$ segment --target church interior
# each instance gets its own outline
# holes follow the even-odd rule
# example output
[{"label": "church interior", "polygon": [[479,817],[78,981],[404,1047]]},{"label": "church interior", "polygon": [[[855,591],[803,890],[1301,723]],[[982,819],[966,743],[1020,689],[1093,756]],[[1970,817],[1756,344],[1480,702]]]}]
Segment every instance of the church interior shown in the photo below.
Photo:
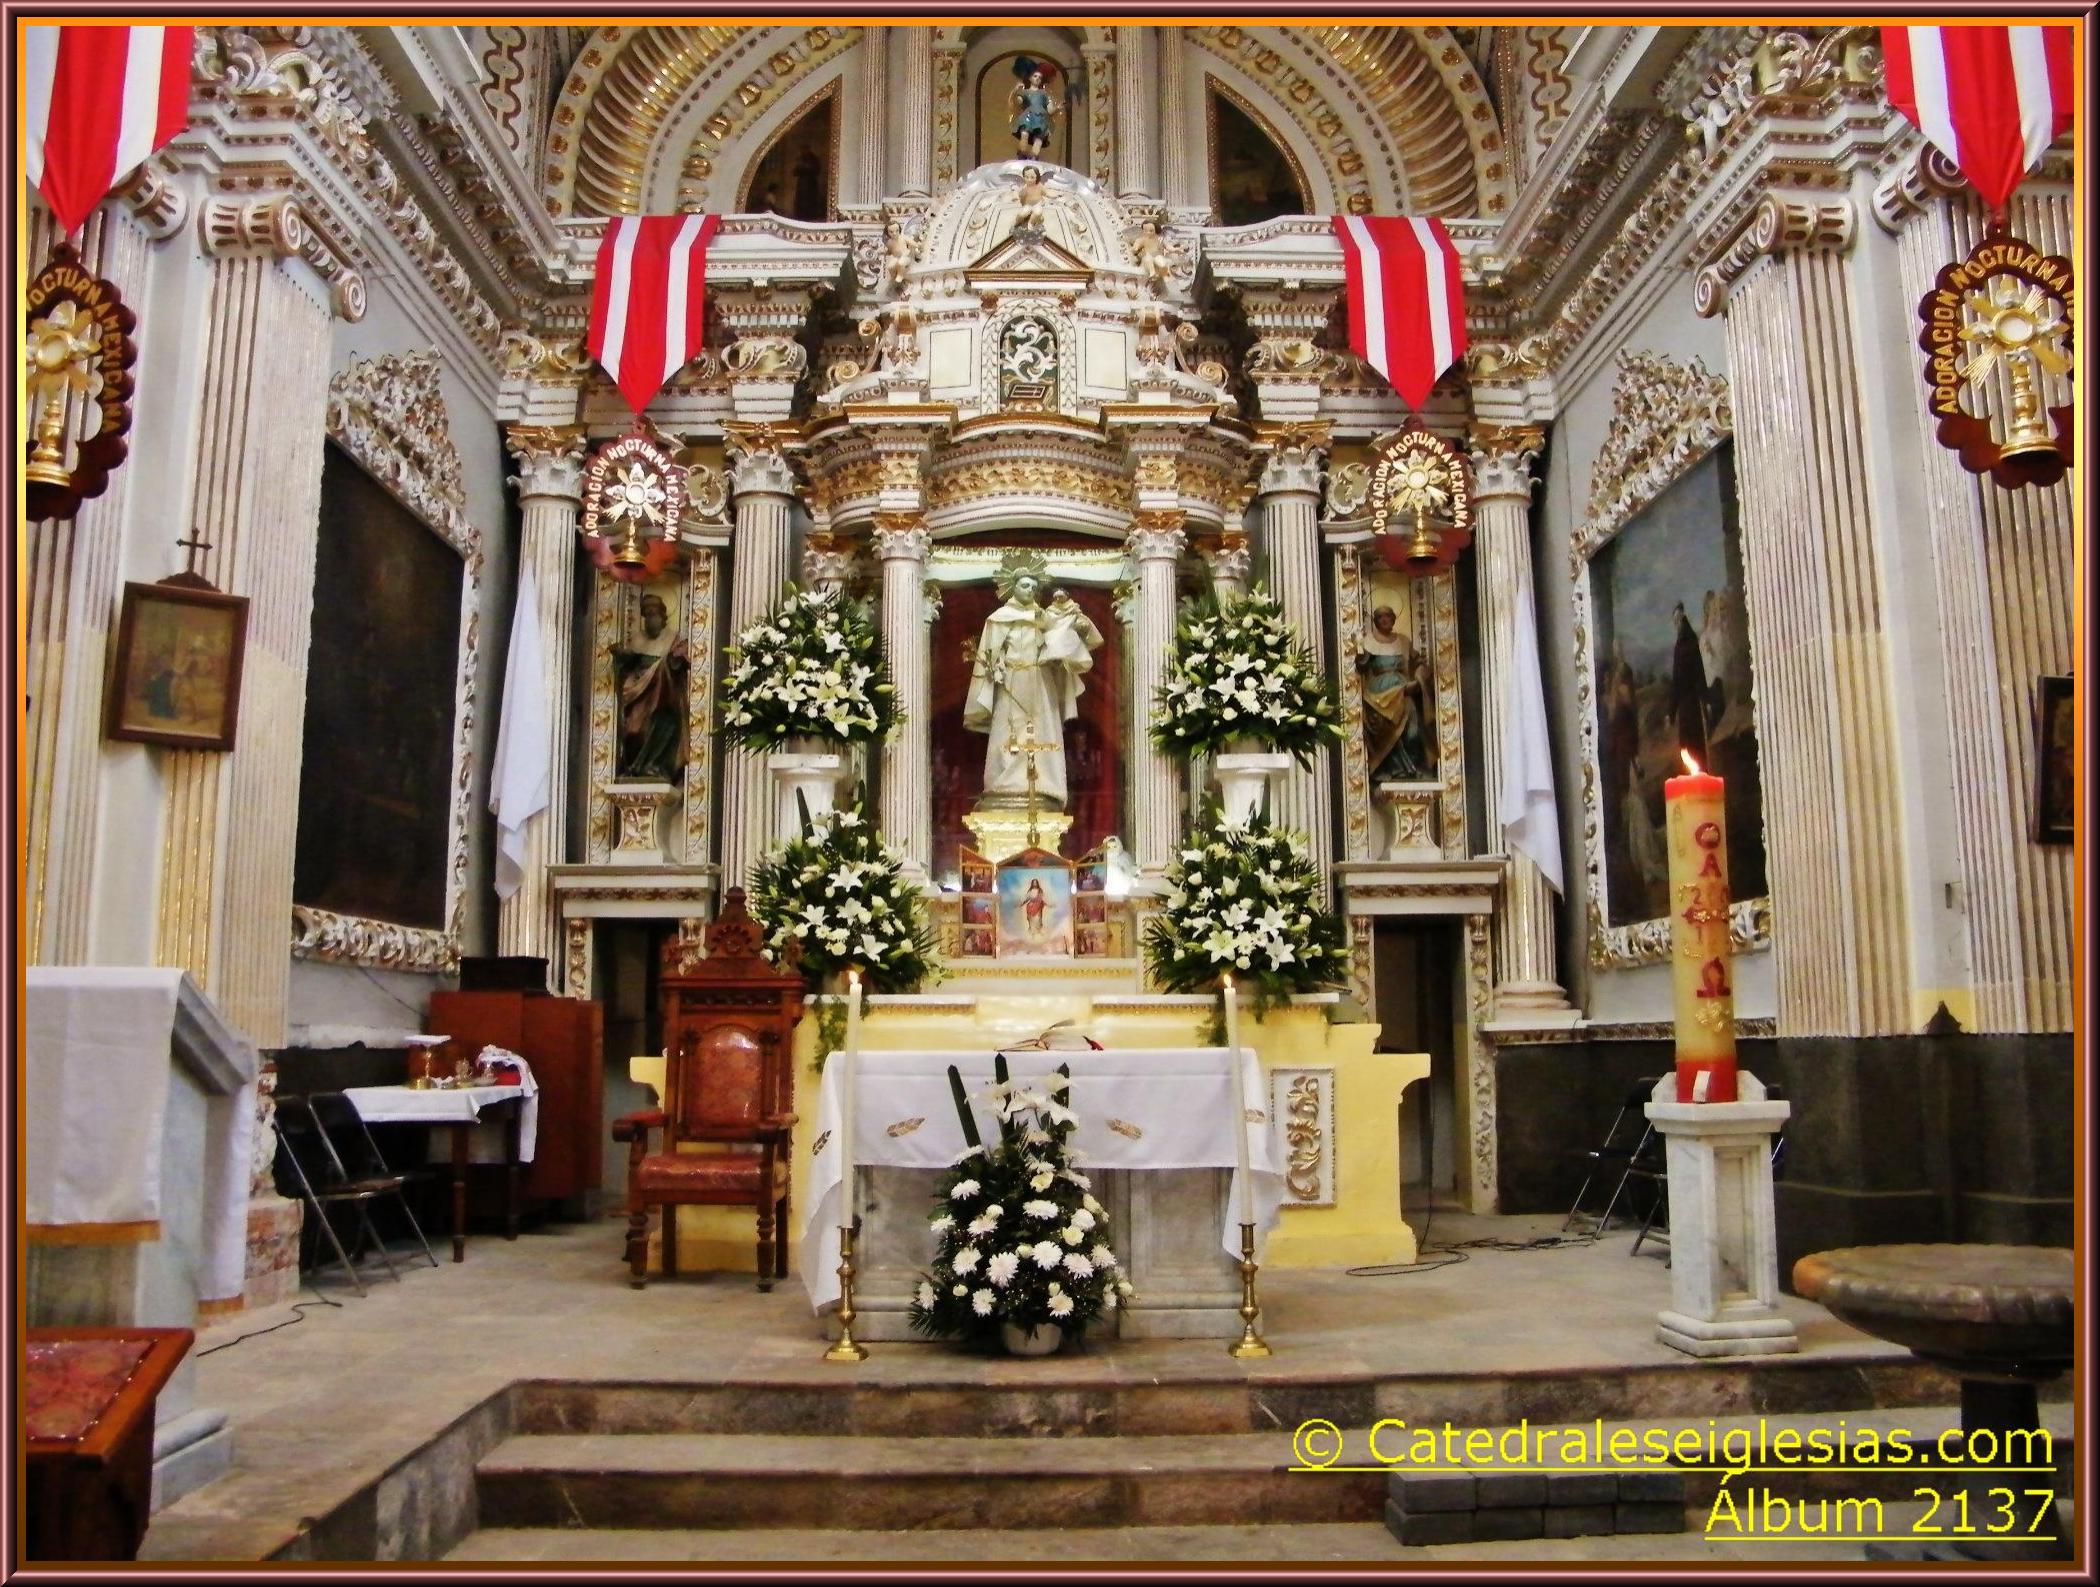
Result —
[{"label": "church interior", "polygon": [[2073,1275],[2088,1232],[2074,1047],[2080,1027],[2075,128],[2086,46],[2072,26],[1634,25],[1551,23],[264,25],[26,27],[18,624],[15,1163],[17,1562],[900,1564],[1645,1562],[1758,1571],[1782,1561],[2085,1561]]}]

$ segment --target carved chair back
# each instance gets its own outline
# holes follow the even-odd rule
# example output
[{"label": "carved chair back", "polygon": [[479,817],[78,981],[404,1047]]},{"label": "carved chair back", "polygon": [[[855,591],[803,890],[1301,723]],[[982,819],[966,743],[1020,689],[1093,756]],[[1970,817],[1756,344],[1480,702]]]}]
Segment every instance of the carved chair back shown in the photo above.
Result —
[{"label": "carved chair back", "polygon": [[665,1151],[674,1151],[679,1141],[748,1142],[760,1138],[766,1120],[787,1114],[791,1106],[792,1033],[801,1015],[804,983],[799,975],[771,964],[760,954],[761,932],[746,910],[741,889],[734,889],[706,933],[704,947],[682,936],[666,944],[660,985],[668,1063],[663,1111],[666,1119]]}]

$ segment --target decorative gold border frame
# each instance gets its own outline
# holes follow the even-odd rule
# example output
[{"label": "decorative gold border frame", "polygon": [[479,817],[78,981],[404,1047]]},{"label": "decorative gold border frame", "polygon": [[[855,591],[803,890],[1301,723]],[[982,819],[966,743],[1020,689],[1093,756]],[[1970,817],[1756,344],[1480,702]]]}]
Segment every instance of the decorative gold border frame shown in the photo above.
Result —
[{"label": "decorative gold border frame", "polygon": [[[1680,363],[1660,354],[1621,350],[1607,438],[1592,464],[1588,514],[1572,536],[1570,551],[1587,902],[1589,957],[1594,968],[1614,970],[1667,961],[1671,949],[1667,916],[1616,926],[1607,924],[1600,757],[1593,647],[1592,559],[1654,501],[1734,432],[1728,381],[1697,362]],[[1731,941],[1737,952],[1765,950],[1771,946],[1772,917],[1769,897],[1736,900],[1731,907]]]}]

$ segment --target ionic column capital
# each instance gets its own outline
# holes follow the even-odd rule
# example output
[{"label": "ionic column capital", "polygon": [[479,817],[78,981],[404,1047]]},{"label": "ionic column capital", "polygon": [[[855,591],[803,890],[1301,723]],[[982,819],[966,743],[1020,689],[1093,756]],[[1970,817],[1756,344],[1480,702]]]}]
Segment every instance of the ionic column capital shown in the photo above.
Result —
[{"label": "ionic column capital", "polygon": [[1851,246],[1856,230],[1856,207],[1849,198],[1801,199],[1770,192],[1763,196],[1731,240],[1713,253],[1695,279],[1694,312],[1708,318],[1723,312],[1731,289],[1760,259],[1805,251],[1845,252]]},{"label": "ionic column capital", "polygon": [[536,425],[514,424],[506,427],[506,441],[520,468],[512,478],[523,500],[545,498],[580,504],[582,497],[582,461],[588,433],[582,425]]}]

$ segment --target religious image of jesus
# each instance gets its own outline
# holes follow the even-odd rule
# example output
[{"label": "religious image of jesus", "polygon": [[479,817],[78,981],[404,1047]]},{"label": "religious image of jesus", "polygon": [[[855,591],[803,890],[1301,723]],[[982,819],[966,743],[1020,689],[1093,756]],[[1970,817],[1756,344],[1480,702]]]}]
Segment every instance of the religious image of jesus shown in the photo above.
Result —
[{"label": "religious image of jesus", "polygon": [[998,585],[1005,601],[987,620],[978,645],[963,717],[965,729],[990,736],[979,808],[1023,808],[1027,801],[1029,752],[1018,747],[1030,741],[1049,746],[1034,752],[1037,794],[1043,808],[1059,813],[1067,808],[1068,794],[1063,724],[1076,717],[1085,675],[1105,637],[1067,592],[1058,591],[1047,608],[1040,601],[1046,575],[1038,558],[1013,558],[1002,569]]}]

